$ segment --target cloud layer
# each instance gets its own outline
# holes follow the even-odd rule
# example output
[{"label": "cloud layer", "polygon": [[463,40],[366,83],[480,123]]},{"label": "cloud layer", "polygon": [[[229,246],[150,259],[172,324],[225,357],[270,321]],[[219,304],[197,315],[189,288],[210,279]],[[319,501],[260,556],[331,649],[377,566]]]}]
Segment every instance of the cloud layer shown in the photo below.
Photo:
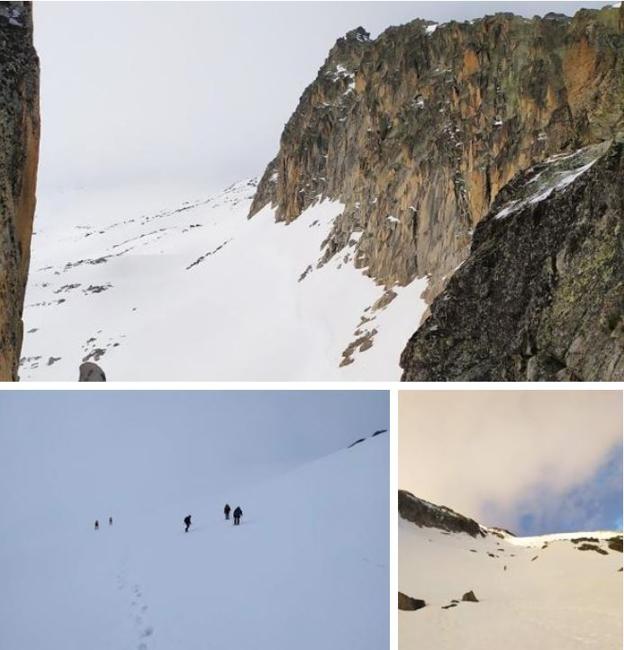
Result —
[{"label": "cloud layer", "polygon": [[453,508],[486,524],[510,527],[520,532],[542,532],[581,526],[588,528],[613,527],[621,514],[622,394],[617,391],[526,391],[450,391],[402,392],[400,396],[399,437],[399,486],[424,498]]}]

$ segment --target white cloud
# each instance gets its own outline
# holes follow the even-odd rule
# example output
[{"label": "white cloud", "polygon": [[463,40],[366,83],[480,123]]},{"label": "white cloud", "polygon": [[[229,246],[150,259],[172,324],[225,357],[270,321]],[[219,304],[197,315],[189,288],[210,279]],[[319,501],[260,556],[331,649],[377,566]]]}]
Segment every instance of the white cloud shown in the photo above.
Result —
[{"label": "white cloud", "polygon": [[539,486],[555,499],[586,481],[600,468],[614,447],[622,438],[622,394],[618,391],[404,391],[400,393],[399,440],[399,486],[433,502],[443,504],[482,521],[489,511],[506,513],[522,500],[532,499],[537,511],[540,506],[535,490]]}]

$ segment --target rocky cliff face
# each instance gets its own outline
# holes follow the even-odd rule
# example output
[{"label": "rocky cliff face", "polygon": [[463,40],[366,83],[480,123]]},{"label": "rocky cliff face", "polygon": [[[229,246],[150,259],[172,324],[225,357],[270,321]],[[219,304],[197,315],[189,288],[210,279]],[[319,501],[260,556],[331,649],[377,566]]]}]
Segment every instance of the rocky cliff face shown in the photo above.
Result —
[{"label": "rocky cliff face", "polygon": [[39,63],[33,44],[32,3],[25,2],[0,2],[0,380],[16,380],[23,330],[22,315],[23,301],[28,269],[34,211],[39,142]]},{"label": "rocky cliff face", "polygon": [[407,284],[415,277],[429,276],[428,299],[432,299],[469,252],[473,230],[488,211],[501,189],[519,172],[555,154],[605,140],[624,127],[624,41],[621,10],[610,7],[599,10],[582,10],[572,18],[554,15],[529,20],[506,13],[469,22],[434,25],[421,20],[389,29],[373,41],[361,27],[338,40],[314,81],[302,95],[298,107],[284,129],[276,158],[268,165],[252,205],[251,216],[268,203],[277,207],[278,220],[291,221],[320,196],[342,201],[347,206],[324,245],[320,265],[360,233],[354,263],[384,285]]},{"label": "rocky cliff face", "polygon": [[415,524],[420,527],[436,528],[449,532],[463,532],[473,537],[479,536],[484,537],[486,533],[477,522],[456,512],[449,508],[432,504],[404,490],[399,490],[398,497],[398,504],[399,514],[402,518]]},{"label": "rocky cliff face", "polygon": [[434,300],[429,317],[408,343],[402,355],[403,379],[428,381],[451,380],[517,381],[534,380],[624,380],[624,138],[611,143],[589,147],[570,155],[558,156],[519,175],[500,195],[489,215],[476,227],[470,257],[452,277],[444,291]]}]

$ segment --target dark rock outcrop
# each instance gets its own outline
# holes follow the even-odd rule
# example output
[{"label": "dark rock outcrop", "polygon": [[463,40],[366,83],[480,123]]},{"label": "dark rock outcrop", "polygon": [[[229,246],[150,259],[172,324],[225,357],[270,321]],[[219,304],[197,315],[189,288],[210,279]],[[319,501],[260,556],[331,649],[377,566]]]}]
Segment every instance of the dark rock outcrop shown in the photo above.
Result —
[{"label": "dark rock outcrop", "polygon": [[608,542],[608,548],[615,551],[622,553],[623,551],[623,540],[622,536],[616,536],[609,539]]},{"label": "dark rock outcrop", "polygon": [[[469,258],[454,274],[444,291],[434,300],[429,317],[412,337],[400,357],[404,380],[421,381],[463,380],[468,381],[580,380],[603,381],[624,379],[624,140],[617,138],[614,142],[589,148],[520,174],[502,193],[489,215],[476,228]],[[549,174],[559,179],[554,186],[552,178],[541,195],[530,194]]]},{"label": "dark rock outcrop", "polygon": [[482,536],[486,534],[477,522],[454,511],[449,508],[432,504],[404,490],[399,490],[398,499],[398,506],[400,517],[421,527],[437,528],[449,532],[463,532],[473,537]]},{"label": "dark rock outcrop", "polygon": [[572,19],[554,14],[530,20],[506,13],[462,23],[453,21],[437,27],[421,19],[389,29],[374,40],[360,27],[337,41],[315,80],[303,93],[296,109],[283,131],[277,157],[269,164],[259,184],[251,210],[251,216],[269,203],[277,207],[277,220],[292,221],[320,197],[343,201],[345,208],[324,245],[320,264],[347,245],[358,232],[355,264],[385,286],[408,283],[416,277],[429,277],[428,301],[440,291],[453,271],[468,255],[474,226],[485,216],[500,190],[519,172],[556,153],[603,141],[624,127],[624,38],[620,29],[621,12],[611,6],[598,10],[580,10]]},{"label": "dark rock outcrop", "polygon": [[608,551],[604,550],[599,546],[595,544],[585,543],[579,544],[581,545],[576,546],[577,550],[582,551],[592,550],[600,554],[604,555],[608,555]]},{"label": "dark rock outcrop", "polygon": [[28,270],[35,203],[40,128],[39,113],[39,63],[33,44],[32,4],[28,2],[0,2],[0,380],[6,381],[17,380],[18,366],[23,335],[22,310]]},{"label": "dark rock outcrop", "polygon": [[425,607],[426,605],[424,600],[412,598],[401,592],[398,592],[398,606],[399,610],[406,611],[414,611]]},{"label": "dark rock outcrop", "polygon": [[471,590],[463,595],[461,600],[465,602],[479,602],[479,601],[473,591]]}]

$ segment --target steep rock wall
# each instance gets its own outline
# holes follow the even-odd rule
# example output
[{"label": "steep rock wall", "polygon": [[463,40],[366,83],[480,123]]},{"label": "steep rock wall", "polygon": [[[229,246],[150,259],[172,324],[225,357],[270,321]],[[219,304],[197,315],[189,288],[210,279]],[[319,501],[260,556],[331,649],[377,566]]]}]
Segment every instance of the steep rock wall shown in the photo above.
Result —
[{"label": "steep rock wall", "polygon": [[[624,137],[610,144],[595,145],[570,156],[559,156],[520,175],[507,187],[475,232],[471,254],[431,305],[431,315],[411,338],[401,357],[404,380],[421,381],[544,381],[567,380],[624,381]],[[539,186],[550,175],[546,185]]]},{"label": "steep rock wall", "polygon": [[373,41],[361,27],[338,40],[283,131],[278,154],[266,169],[251,208],[251,216],[268,203],[277,207],[277,219],[290,222],[320,196],[341,200],[346,207],[325,244],[320,263],[346,245],[353,233],[361,232],[354,263],[384,285],[407,284],[415,277],[430,276],[429,301],[441,290],[453,270],[467,257],[474,227],[483,218],[502,187],[520,171],[554,154],[605,140],[624,126],[624,41],[621,10],[609,7],[599,10],[581,10],[572,18],[554,15],[529,20],[506,13],[464,23],[451,22],[437,27],[421,20],[387,30]]},{"label": "steep rock wall", "polygon": [[24,2],[0,2],[0,381],[16,380],[23,333],[22,310],[28,270],[35,203],[40,128],[39,115],[39,63],[33,44],[32,4]]}]

